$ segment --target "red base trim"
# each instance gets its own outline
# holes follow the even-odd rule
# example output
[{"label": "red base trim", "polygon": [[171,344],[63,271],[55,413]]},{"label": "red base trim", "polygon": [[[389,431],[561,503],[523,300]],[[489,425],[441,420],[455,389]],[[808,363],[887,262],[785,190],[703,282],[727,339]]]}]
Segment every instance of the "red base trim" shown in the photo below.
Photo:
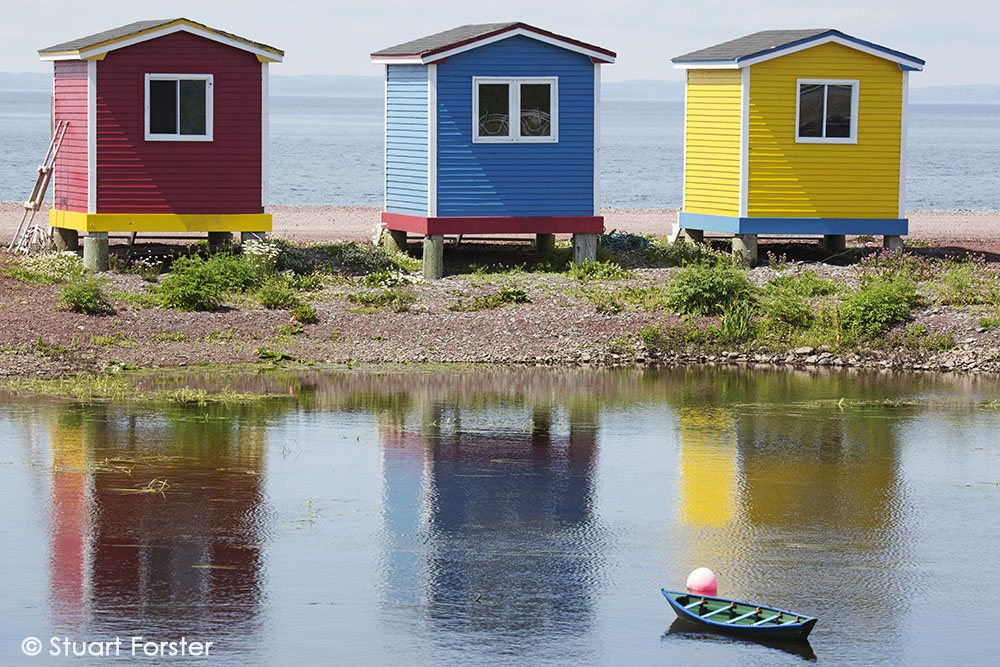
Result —
[{"label": "red base trim", "polygon": [[601,234],[604,230],[604,216],[505,217],[426,217],[386,212],[381,213],[383,228],[425,235],[460,234],[556,234],[560,233]]}]

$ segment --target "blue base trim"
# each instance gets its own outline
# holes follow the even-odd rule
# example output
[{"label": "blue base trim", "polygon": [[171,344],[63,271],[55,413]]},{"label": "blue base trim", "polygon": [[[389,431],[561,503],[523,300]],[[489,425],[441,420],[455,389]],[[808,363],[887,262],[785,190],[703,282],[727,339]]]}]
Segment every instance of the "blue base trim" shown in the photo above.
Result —
[{"label": "blue base trim", "polygon": [[858,235],[862,234],[900,236],[908,234],[908,219],[802,218],[757,218],[728,216],[709,214],[682,212],[678,213],[680,228],[718,232],[732,234],[780,234],[803,235]]}]

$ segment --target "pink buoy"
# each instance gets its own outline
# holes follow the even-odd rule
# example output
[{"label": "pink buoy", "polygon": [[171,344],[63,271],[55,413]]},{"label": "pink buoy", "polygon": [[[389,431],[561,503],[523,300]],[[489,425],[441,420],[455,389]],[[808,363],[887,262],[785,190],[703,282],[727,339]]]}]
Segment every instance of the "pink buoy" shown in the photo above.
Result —
[{"label": "pink buoy", "polygon": [[713,596],[717,595],[717,580],[715,575],[710,569],[703,567],[699,567],[690,573],[686,581],[687,592],[692,594]]}]

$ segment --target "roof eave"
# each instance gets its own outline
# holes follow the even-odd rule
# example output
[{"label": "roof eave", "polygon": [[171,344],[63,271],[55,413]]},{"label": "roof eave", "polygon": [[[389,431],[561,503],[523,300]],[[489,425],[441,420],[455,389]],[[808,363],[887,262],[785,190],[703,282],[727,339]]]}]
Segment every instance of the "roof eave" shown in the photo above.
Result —
[{"label": "roof eave", "polygon": [[38,50],[41,61],[82,60],[99,59],[108,52],[177,32],[184,31],[255,54],[261,62],[282,62],[284,54],[282,50],[235,36],[186,19],[179,19],[150,28],[78,49],[61,51]]},{"label": "roof eave", "polygon": [[599,47],[544,31],[522,23],[518,23],[488,33],[416,54],[402,55],[378,55],[374,53],[370,55],[371,62],[381,64],[432,64],[446,59],[457,54],[515,36],[524,36],[591,57],[595,63],[606,64],[614,64],[617,53]]},{"label": "roof eave", "polygon": [[672,59],[675,69],[726,69],[741,68],[794,53],[798,51],[833,42],[878,57],[897,63],[901,68],[911,68],[915,71],[922,71],[925,61],[903,53],[846,35],[837,31],[829,31],[812,37],[734,59],[722,60],[686,60]]}]

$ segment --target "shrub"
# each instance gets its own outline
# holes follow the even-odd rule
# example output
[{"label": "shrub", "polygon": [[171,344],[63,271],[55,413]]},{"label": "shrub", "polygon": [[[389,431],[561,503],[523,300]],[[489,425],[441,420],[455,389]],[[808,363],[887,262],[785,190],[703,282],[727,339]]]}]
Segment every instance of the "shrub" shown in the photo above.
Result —
[{"label": "shrub", "polygon": [[812,324],[814,317],[811,309],[800,294],[789,291],[766,292],[761,301],[761,307],[768,323],[768,328],[782,332],[806,329]]},{"label": "shrub", "polygon": [[995,274],[990,270],[982,256],[972,256],[966,261],[956,261],[948,262],[938,281],[931,287],[937,293],[937,299],[941,304],[952,305],[1000,304],[1000,285]]},{"label": "shrub", "polygon": [[293,317],[299,322],[303,324],[313,324],[318,322],[317,310],[311,305],[306,303],[301,303],[293,309]]},{"label": "shrub", "polygon": [[211,311],[218,310],[221,306],[225,295],[220,285],[211,278],[198,271],[186,271],[179,273],[174,273],[170,275],[155,287],[155,292],[159,298],[161,305],[166,308],[188,311]]},{"label": "shrub", "polygon": [[894,325],[907,319],[913,307],[919,305],[920,301],[913,283],[903,280],[874,282],[850,294],[845,300],[840,309],[841,326],[846,331],[862,339],[870,339],[882,334]]},{"label": "shrub", "polygon": [[242,256],[246,264],[262,279],[272,275],[276,272],[279,257],[282,253],[282,249],[277,243],[254,239],[242,243]]},{"label": "shrub", "polygon": [[581,282],[585,282],[599,280],[617,280],[631,278],[631,273],[612,261],[594,261],[580,264],[571,264],[569,270],[569,276]]},{"label": "shrub", "polygon": [[59,299],[60,306],[73,312],[84,313],[89,315],[113,312],[113,306],[100,288],[100,281],[93,278],[82,283],[68,286],[61,291]]},{"label": "shrub", "polygon": [[672,310],[683,315],[717,315],[737,300],[753,298],[754,289],[747,277],[746,272],[730,265],[700,265],[682,269],[668,286],[667,303]]},{"label": "shrub", "polygon": [[387,289],[377,292],[351,294],[347,296],[347,300],[362,307],[362,310],[373,312],[389,306],[396,312],[406,312],[417,300],[417,296],[410,291],[401,289]]},{"label": "shrub", "polygon": [[495,309],[508,304],[530,303],[529,294],[522,288],[515,286],[502,286],[497,293],[474,296],[468,304],[461,299],[449,305],[449,309],[453,311],[474,311]]},{"label": "shrub", "polygon": [[664,239],[660,239],[647,250],[645,259],[646,263],[660,266],[683,267],[699,265],[715,265],[719,264],[732,265],[733,261],[731,254],[716,251],[706,244],[689,242],[684,239],[678,239],[673,243],[669,243]]},{"label": "shrub", "polygon": [[857,266],[858,275],[862,285],[867,285],[873,282],[889,282],[897,280],[914,281],[923,281],[932,278],[937,273],[937,268],[933,260],[908,253],[902,249],[891,251],[879,251],[867,256],[860,261]]},{"label": "shrub", "polygon": [[207,259],[197,256],[176,258],[171,267],[171,273],[154,289],[164,307],[188,311],[216,310],[220,308],[227,293],[243,293],[260,287],[261,280],[252,267],[235,255],[226,252],[216,254]]},{"label": "shrub", "polygon": [[661,326],[653,325],[642,328],[638,333],[646,352],[672,352],[692,348],[698,348],[706,346],[712,339],[712,333],[702,329],[691,323],[686,323],[680,326]]},{"label": "shrub", "polygon": [[384,270],[366,275],[363,280],[364,284],[369,287],[378,288],[389,288],[414,284],[411,278],[400,272],[391,270]]},{"label": "shrub", "polygon": [[23,282],[38,284],[78,283],[87,279],[91,272],[83,266],[82,259],[76,255],[68,254],[50,253],[15,259],[17,263],[6,270],[7,275]]},{"label": "shrub", "polygon": [[833,280],[818,278],[814,271],[805,271],[799,275],[789,276],[778,276],[769,281],[765,289],[771,292],[785,292],[794,294],[804,297],[826,296],[836,294],[843,290],[843,285]]},{"label": "shrub", "polygon": [[667,290],[661,285],[647,285],[639,286],[627,285],[611,291],[602,286],[585,287],[582,292],[588,300],[593,303],[597,311],[603,313],[619,313],[627,308],[650,311],[667,309]]},{"label": "shrub", "polygon": [[265,308],[272,310],[283,309],[293,309],[301,304],[294,290],[287,279],[277,278],[272,278],[266,282],[262,288],[257,292],[257,297]]}]

